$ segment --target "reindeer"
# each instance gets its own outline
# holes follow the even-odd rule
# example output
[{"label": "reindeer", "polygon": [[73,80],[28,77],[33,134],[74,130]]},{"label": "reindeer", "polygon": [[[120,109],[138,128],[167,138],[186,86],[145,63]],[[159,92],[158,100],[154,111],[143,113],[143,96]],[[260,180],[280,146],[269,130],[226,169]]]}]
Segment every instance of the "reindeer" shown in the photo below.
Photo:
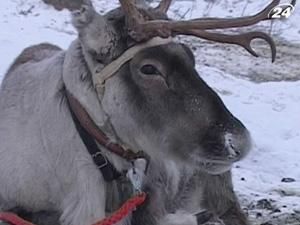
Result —
[{"label": "reindeer", "polygon": [[247,225],[248,221],[239,204],[233,189],[231,174],[232,165],[246,156],[252,146],[249,132],[241,122],[231,114],[220,98],[201,78],[195,69],[195,59],[189,47],[174,40],[169,37],[184,34],[219,42],[240,45],[253,55],[258,56],[250,46],[251,39],[260,38],[270,43],[272,51],[272,59],[275,60],[275,46],[271,38],[267,34],[260,32],[252,32],[235,35],[215,33],[208,30],[248,26],[268,18],[267,13],[280,2],[275,0],[255,16],[228,19],[204,18],[187,21],[174,21],[167,18],[166,13],[171,3],[171,0],[162,0],[158,7],[152,9],[140,0],[138,5],[132,0],[120,0],[121,8],[114,10],[103,16],[96,12],[90,1],[86,1],[81,9],[72,13],[73,26],[78,30],[78,37],[65,51],[54,45],[45,43],[27,48],[19,55],[6,74],[1,86],[0,95],[0,211],[8,211],[18,208],[34,213],[43,212],[54,212],[58,215],[60,225],[86,225],[91,224],[105,217],[105,205],[108,183],[95,162],[99,154],[91,155],[78,126],[87,131],[90,142],[96,142],[103,158],[109,161],[117,171],[126,170],[131,167],[130,160],[125,160],[124,148],[143,151],[151,157],[148,172],[142,188],[150,194],[147,203],[133,214],[133,219],[122,223],[150,225],[202,224],[194,213],[202,209],[208,210],[221,219],[225,225]]}]

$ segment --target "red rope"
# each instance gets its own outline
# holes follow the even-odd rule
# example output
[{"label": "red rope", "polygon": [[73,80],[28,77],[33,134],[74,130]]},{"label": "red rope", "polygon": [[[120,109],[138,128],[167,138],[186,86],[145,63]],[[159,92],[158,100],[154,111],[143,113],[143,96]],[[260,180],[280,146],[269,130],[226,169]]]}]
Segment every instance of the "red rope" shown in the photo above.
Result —
[{"label": "red rope", "polygon": [[3,212],[1,213],[0,214],[0,220],[11,223],[13,225],[35,225],[23,219],[12,213],[7,212]]},{"label": "red rope", "polygon": [[[117,211],[110,216],[100,221],[93,224],[94,225],[111,225],[115,224],[126,217],[140,205],[144,202],[146,198],[146,194],[145,193],[141,193],[141,194],[135,196],[126,201]],[[23,219],[12,213],[4,212],[0,214],[0,220],[11,223],[13,225],[35,225]]]},{"label": "red rope", "polygon": [[105,218],[102,220],[98,222],[93,224],[94,225],[111,225],[115,224],[126,217],[130,213],[135,210],[137,206],[141,205],[145,200],[146,199],[146,195],[143,191],[141,194],[137,195],[132,198],[128,200],[122,205],[120,209],[119,209],[109,217]]}]

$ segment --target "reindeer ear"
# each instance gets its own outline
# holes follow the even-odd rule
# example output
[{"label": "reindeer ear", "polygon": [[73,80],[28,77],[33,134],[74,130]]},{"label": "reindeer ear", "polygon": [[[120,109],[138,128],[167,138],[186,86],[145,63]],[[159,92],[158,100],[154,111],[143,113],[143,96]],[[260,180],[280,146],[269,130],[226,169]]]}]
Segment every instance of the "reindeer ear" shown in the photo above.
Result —
[{"label": "reindeer ear", "polygon": [[90,23],[93,19],[96,13],[96,12],[91,1],[89,0],[83,0],[83,3],[80,9],[79,10],[75,10],[71,12],[72,18],[72,23],[73,25],[77,30],[85,26]]}]

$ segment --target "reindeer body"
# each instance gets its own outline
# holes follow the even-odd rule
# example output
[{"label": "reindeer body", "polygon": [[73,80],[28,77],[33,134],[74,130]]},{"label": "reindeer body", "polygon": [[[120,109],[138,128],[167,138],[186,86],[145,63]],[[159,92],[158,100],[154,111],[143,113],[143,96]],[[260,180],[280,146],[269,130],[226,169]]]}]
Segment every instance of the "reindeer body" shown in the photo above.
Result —
[{"label": "reindeer body", "polygon": [[[85,92],[91,85],[89,78],[79,86],[73,85],[77,79],[82,79],[83,73],[78,73],[79,77],[64,77],[62,73],[64,69],[64,63],[73,63],[65,67],[74,71],[86,71],[79,41],[75,41],[67,52],[58,49],[54,46],[49,46],[48,52],[44,44],[31,47],[23,52],[12,66],[9,72],[3,81],[1,89],[1,96],[6,96],[13,90],[17,90],[23,95],[17,95],[13,98],[1,98],[1,107],[6,110],[1,110],[1,118],[6,118],[1,124],[1,143],[5,143],[1,146],[1,181],[0,194],[1,212],[18,207],[34,213],[42,211],[59,212],[61,224],[91,224],[104,216],[106,185],[99,171],[95,165],[81,140],[73,122],[64,92],[65,86],[64,79],[68,81],[69,89],[79,97],[87,95],[89,100],[94,99],[94,102],[86,102],[83,98],[82,105],[87,105],[90,115],[94,112],[100,122],[99,125],[104,129],[105,125],[97,97],[94,92]],[[206,180],[204,174],[200,171],[195,171],[185,167],[177,167],[171,160],[164,161],[154,157],[154,163],[150,168],[150,173],[146,179],[145,188],[150,190],[151,202],[145,211],[138,211],[133,218],[139,223],[150,224],[178,224],[183,222],[188,225],[198,224],[193,214],[206,206],[201,203]],[[128,164],[108,153],[108,156],[119,169],[128,168]],[[228,205],[231,204],[230,200],[236,200],[233,194],[233,198],[228,196],[221,196],[222,200],[228,198]],[[34,55],[27,54],[35,48]],[[41,54],[37,53],[42,48]],[[25,56],[27,61],[23,60]],[[225,183],[229,180],[225,179]]]}]

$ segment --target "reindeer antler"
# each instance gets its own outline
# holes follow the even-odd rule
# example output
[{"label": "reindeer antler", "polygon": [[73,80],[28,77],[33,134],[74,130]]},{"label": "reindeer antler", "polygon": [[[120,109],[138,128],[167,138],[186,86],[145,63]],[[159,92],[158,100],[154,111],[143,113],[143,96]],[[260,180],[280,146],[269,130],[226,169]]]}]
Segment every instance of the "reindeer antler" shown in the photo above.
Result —
[{"label": "reindeer antler", "polygon": [[[223,43],[236,44],[242,46],[251,54],[257,57],[257,53],[251,48],[250,44],[252,40],[257,38],[265,40],[271,46],[272,62],[274,62],[276,55],[276,47],[274,42],[270,36],[262,32],[252,32],[235,35],[223,34],[204,31],[207,30],[233,28],[253,25],[261,21],[269,19],[268,14],[274,7],[280,3],[280,0],[274,0],[266,7],[256,15],[236,18],[204,18],[182,21],[160,20],[152,20],[147,17],[143,11],[134,5],[134,0],[120,0],[121,5],[125,13],[127,20],[127,25],[129,29],[129,34],[134,40],[138,42],[158,36],[165,38],[178,35],[191,35],[205,39]],[[171,0],[162,0],[156,9],[161,12],[166,13],[171,3]]]},{"label": "reindeer antler", "polygon": [[166,13],[168,10],[171,4],[172,0],[162,0],[156,9],[161,12]]}]

